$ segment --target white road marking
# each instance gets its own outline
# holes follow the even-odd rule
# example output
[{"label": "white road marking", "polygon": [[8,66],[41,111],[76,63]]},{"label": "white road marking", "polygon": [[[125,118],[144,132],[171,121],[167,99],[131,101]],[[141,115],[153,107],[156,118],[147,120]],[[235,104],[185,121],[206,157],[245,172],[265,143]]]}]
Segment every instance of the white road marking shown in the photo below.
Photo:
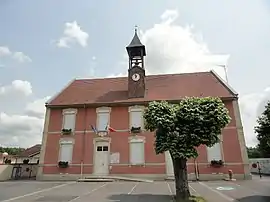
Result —
[{"label": "white road marking", "polygon": [[79,196],[69,201],[70,202],[76,201],[76,200],[88,195],[91,194],[96,191],[104,187],[108,184],[108,182],[104,184],[103,185],[91,190],[92,191],[86,192],[86,193]]},{"label": "white road marking", "polygon": [[189,186],[194,193],[198,196],[202,196],[192,187],[189,183]]},{"label": "white road marking", "polygon": [[207,188],[213,192],[217,194],[223,198],[229,201],[236,201],[234,199],[218,191],[217,191],[206,184],[202,182],[198,182],[199,184]]},{"label": "white road marking", "polygon": [[137,182],[128,193],[129,196],[133,191],[134,191],[137,186],[138,186],[139,182]]},{"label": "white road marking", "polygon": [[168,182],[166,181],[170,194],[172,198],[172,201],[175,202],[174,196],[172,192],[172,190]]},{"label": "white road marking", "polygon": [[24,198],[26,197],[35,195],[41,193],[55,189],[66,186],[71,184],[75,184],[77,182],[71,182],[67,183],[55,186],[37,191],[27,194],[16,197],[1,201],[0,202],[8,202]]}]

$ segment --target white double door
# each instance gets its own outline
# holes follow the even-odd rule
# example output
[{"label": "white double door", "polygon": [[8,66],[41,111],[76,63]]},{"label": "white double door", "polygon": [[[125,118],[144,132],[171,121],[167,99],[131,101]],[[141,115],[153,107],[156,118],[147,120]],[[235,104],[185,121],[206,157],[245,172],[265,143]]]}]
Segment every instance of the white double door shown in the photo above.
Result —
[{"label": "white double door", "polygon": [[109,157],[110,153],[109,148],[109,143],[104,141],[105,142],[101,141],[100,142],[96,142],[95,146],[94,159],[94,174],[96,175],[100,175],[100,176],[104,175],[108,175],[109,173]]}]

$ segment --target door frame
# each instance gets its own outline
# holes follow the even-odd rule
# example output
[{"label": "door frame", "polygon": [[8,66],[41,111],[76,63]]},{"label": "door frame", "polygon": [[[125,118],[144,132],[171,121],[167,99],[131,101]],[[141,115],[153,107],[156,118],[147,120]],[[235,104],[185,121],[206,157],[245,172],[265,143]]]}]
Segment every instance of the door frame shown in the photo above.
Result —
[{"label": "door frame", "polygon": [[95,162],[96,158],[96,151],[97,153],[96,149],[97,143],[102,142],[106,143],[106,146],[108,146],[108,175],[110,172],[110,158],[109,160],[110,156],[110,150],[111,138],[109,137],[97,137],[93,139],[93,147],[94,145],[93,150],[93,172],[92,172],[95,176],[96,170],[96,166],[95,168],[96,160]]}]

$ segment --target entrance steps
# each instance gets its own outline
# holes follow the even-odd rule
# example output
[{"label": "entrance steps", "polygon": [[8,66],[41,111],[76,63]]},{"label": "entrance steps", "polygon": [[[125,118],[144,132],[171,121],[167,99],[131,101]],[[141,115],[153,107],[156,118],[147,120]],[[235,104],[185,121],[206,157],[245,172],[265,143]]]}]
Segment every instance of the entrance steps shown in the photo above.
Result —
[{"label": "entrance steps", "polygon": [[80,182],[108,182],[119,181],[123,181],[140,182],[144,182],[151,183],[154,181],[152,180],[143,179],[127,177],[117,176],[86,176],[86,177],[78,179],[77,181]]}]

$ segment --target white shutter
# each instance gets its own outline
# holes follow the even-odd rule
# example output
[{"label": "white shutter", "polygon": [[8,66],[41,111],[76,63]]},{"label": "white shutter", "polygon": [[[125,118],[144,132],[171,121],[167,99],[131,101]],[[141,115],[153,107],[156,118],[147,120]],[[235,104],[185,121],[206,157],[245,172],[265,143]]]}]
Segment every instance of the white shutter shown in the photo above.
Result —
[{"label": "white shutter", "polygon": [[61,144],[60,147],[60,157],[59,161],[63,161],[67,162],[66,161],[70,162],[72,161],[73,145],[74,144]]},{"label": "white shutter", "polygon": [[97,128],[100,132],[101,129],[101,131],[105,130],[106,127],[109,123],[109,115],[111,114],[107,113],[105,113],[101,112],[103,113],[98,113],[98,124]]},{"label": "white shutter", "polygon": [[207,152],[208,160],[209,162],[213,160],[222,160],[221,150],[220,143],[216,143],[213,147],[209,147],[207,148]]},{"label": "white shutter", "polygon": [[142,111],[132,111],[130,112],[131,114],[131,127],[142,127],[142,121],[143,115]]},{"label": "white shutter", "polygon": [[73,114],[64,114],[64,124],[63,128],[66,129],[72,129],[73,132],[75,128],[75,116],[77,115]]},{"label": "white shutter", "polygon": [[144,164],[145,161],[144,156],[144,142],[130,142],[130,162],[132,165],[143,164]]}]

